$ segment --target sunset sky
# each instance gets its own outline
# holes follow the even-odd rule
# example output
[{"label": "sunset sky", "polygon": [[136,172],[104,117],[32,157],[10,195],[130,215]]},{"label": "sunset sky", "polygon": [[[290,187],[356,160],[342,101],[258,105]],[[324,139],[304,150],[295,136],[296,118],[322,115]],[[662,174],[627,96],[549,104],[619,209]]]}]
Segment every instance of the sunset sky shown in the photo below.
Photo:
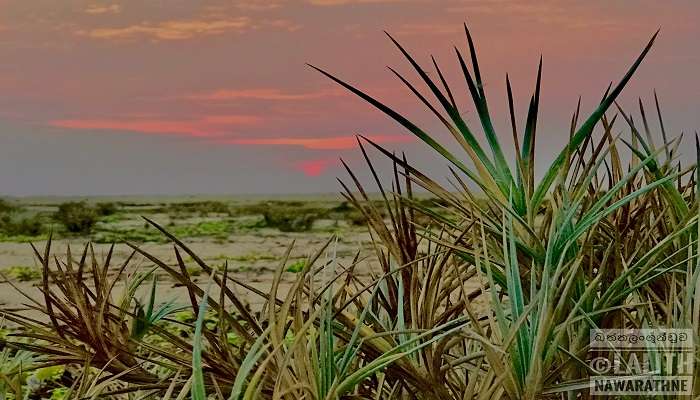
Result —
[{"label": "sunset sky", "polygon": [[382,31],[390,31],[428,69],[431,53],[437,58],[455,90],[467,121],[479,131],[452,45],[466,49],[462,23],[467,22],[475,39],[489,102],[506,147],[510,148],[504,74],[510,73],[521,128],[541,53],[544,59],[541,115],[538,127],[539,162],[543,165],[566,140],[569,120],[580,95],[584,114],[591,111],[610,81],[618,81],[655,31],[662,28],[655,46],[621,97],[621,105],[636,112],[638,96],[652,109],[654,88],[659,94],[667,128],[674,135],[700,130],[700,1],[609,1],[421,0],[113,1],[0,0],[0,195],[60,195],[301,193],[338,191],[335,176],[343,176],[339,156],[360,169],[362,158],[353,138],[357,132],[372,137],[390,149],[405,152],[419,166],[437,177],[447,175],[446,164],[386,117],[305,65],[311,63],[333,72],[403,112],[452,146],[446,134],[386,68],[387,64],[415,76]]}]

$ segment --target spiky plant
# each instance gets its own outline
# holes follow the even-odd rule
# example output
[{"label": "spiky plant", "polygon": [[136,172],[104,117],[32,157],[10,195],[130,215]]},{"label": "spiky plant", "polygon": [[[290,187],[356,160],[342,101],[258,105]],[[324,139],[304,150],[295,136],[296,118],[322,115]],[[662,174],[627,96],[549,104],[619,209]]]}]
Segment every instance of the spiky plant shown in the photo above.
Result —
[{"label": "spiky plant", "polygon": [[[481,378],[496,379],[503,394],[510,398],[537,398],[547,391],[567,391],[567,383],[590,376],[584,361],[591,328],[634,328],[660,326],[683,326],[698,330],[697,316],[691,318],[698,305],[693,296],[697,282],[697,200],[693,168],[674,165],[680,139],[668,140],[655,96],[662,142],[657,148],[641,100],[639,105],[643,126],[643,136],[631,118],[615,101],[653,45],[657,32],[617,85],[609,87],[596,109],[579,125],[579,107],[572,117],[569,139],[539,180],[535,175],[535,151],[542,65],[541,59],[522,135],[517,127],[510,81],[505,77],[516,158],[511,166],[505,159],[500,141],[491,119],[472,37],[464,26],[472,65],[470,70],[459,48],[454,49],[491,153],[490,157],[464,119],[451,89],[434,58],[432,62],[440,82],[433,81],[423,67],[389,34],[390,39],[413,67],[439,106],[434,105],[422,92],[396,71],[390,69],[445,127],[466,154],[472,166],[411,121],[368,94],[317,67],[311,66],[392,118],[452,164],[453,188],[443,187],[404,159],[367,139],[362,138],[406,171],[405,177],[449,204],[449,212],[436,212],[399,199],[397,214],[421,211],[432,218],[437,228],[423,234],[432,243],[447,244],[468,267],[473,266],[482,292],[490,298],[491,309],[481,313],[468,328],[486,337],[483,349],[489,372]],[[406,261],[405,255],[393,250],[402,232],[400,223],[386,228],[371,207],[363,209],[370,224],[397,264]],[[625,120],[631,134],[627,140],[614,132],[617,116]],[[630,154],[631,164],[623,165],[621,151]],[[610,119],[605,115],[614,104],[619,112]],[[470,381],[481,376],[476,368],[467,374]],[[407,315],[408,320],[420,320],[422,314]],[[362,185],[353,177],[356,186],[363,194]],[[402,249],[414,249],[408,242]],[[395,236],[385,234],[393,228]],[[399,191],[393,197],[404,198]],[[678,298],[686,299],[681,307]]]}]

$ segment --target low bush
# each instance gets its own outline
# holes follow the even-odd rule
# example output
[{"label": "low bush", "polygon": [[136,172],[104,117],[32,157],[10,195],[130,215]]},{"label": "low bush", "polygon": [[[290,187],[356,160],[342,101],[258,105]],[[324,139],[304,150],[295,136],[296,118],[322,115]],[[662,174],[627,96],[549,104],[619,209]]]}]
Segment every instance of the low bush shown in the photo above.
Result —
[{"label": "low bush", "polygon": [[246,203],[239,204],[233,207],[230,215],[239,217],[240,216],[263,215],[271,208],[295,209],[310,208],[307,202],[291,200],[274,200],[270,201],[266,201]]},{"label": "low bush", "polygon": [[32,237],[41,235],[44,231],[44,224],[40,217],[36,216],[21,218],[14,218],[10,215],[5,214],[0,217],[0,232],[7,236],[13,237],[24,236]]},{"label": "low bush", "polygon": [[366,225],[368,220],[367,219],[364,214],[360,211],[355,210],[355,211],[347,213],[346,219],[349,224],[355,226],[362,226]]},{"label": "low bush", "polygon": [[60,204],[54,216],[55,220],[62,224],[66,231],[72,233],[86,234],[91,232],[92,229],[98,220],[98,214],[95,208],[91,207],[87,202],[83,201],[79,202],[68,202]]},{"label": "low bush", "polygon": [[189,202],[173,203],[164,208],[164,211],[173,214],[197,214],[202,216],[206,216],[210,214],[230,214],[230,208],[228,203],[220,201],[199,201],[197,202]]},{"label": "low bush", "polygon": [[264,220],[267,227],[276,228],[283,232],[303,232],[308,231],[312,228],[315,221],[323,215],[323,211],[318,209],[308,208],[282,207],[268,207],[263,213]]},{"label": "low bush", "polygon": [[14,204],[10,201],[4,199],[0,199],[0,215],[9,214],[13,213],[19,210],[21,208]]},{"label": "low bush", "polygon": [[354,209],[347,201],[343,201],[338,205],[336,206],[331,209],[331,212],[338,213],[344,213],[353,211]]},{"label": "low bush", "polygon": [[113,215],[119,211],[119,207],[116,203],[112,202],[101,202],[96,204],[95,209],[98,216],[109,216]]}]

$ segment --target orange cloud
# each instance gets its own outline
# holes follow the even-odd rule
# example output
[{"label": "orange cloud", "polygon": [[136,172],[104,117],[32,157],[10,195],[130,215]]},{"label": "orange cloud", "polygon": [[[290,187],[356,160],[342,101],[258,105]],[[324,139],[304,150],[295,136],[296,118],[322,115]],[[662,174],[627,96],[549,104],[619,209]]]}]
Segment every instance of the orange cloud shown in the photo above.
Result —
[{"label": "orange cloud", "polygon": [[110,40],[133,40],[141,38],[149,38],[155,40],[187,40],[195,37],[220,35],[228,33],[240,34],[265,27],[290,31],[298,30],[300,26],[286,20],[273,20],[256,22],[245,16],[227,18],[211,19],[171,20],[155,24],[146,22],[140,24],[115,28],[99,28],[86,31],[82,30],[77,32],[77,34],[95,39]]},{"label": "orange cloud", "polygon": [[243,11],[256,13],[280,9],[289,0],[237,0],[232,2],[227,2],[216,4],[207,5],[203,9],[202,15],[209,17],[226,16],[241,10]]},{"label": "orange cloud", "polygon": [[249,99],[258,100],[281,101],[308,100],[337,95],[337,92],[328,91],[324,91],[301,93],[287,93],[277,89],[259,88],[257,89],[221,89],[203,93],[184,96],[188,99],[214,101]]},{"label": "orange cloud", "polygon": [[308,3],[319,6],[335,6],[353,4],[365,4],[388,3],[410,2],[413,0],[308,0]]},{"label": "orange cloud", "polygon": [[234,127],[254,124],[260,121],[258,117],[246,115],[214,115],[191,120],[144,119],[66,119],[49,121],[49,125],[55,127],[84,130],[104,130],[136,132],[150,134],[179,134],[193,136],[210,136],[225,133]]},{"label": "orange cloud", "polygon": [[236,7],[243,10],[258,11],[266,11],[281,8],[281,3],[270,0],[248,0],[246,1],[241,1],[237,2]]},{"label": "orange cloud", "polygon": [[[294,138],[245,138],[226,140],[225,142],[231,144],[249,145],[300,146],[308,149],[323,150],[336,150],[351,149],[357,147],[357,142],[355,136],[339,136],[337,137]],[[377,143],[407,142],[412,140],[412,137],[407,135],[376,135],[367,137]]]},{"label": "orange cloud", "polygon": [[[489,0],[477,2],[465,2],[447,7],[446,12],[469,15],[474,14],[482,14],[490,17],[497,16],[509,19],[515,18],[533,23],[541,24],[562,25],[567,28],[584,29],[604,28],[608,29],[612,28],[616,29],[620,28],[620,21],[604,14],[596,13],[594,18],[588,18],[586,11],[591,12],[592,8],[581,7],[576,10],[577,3],[565,3],[553,0],[536,2],[521,0]],[[572,18],[573,14],[577,18]]]},{"label": "orange cloud", "polygon": [[121,12],[121,6],[118,4],[104,5],[100,5],[95,4],[91,5],[88,5],[84,12],[87,14],[95,15],[104,14],[117,14]]},{"label": "orange cloud", "polygon": [[419,35],[421,36],[426,35],[450,35],[463,32],[462,26],[458,24],[430,23],[407,23],[402,25],[396,30],[392,32],[398,35],[414,36]]}]

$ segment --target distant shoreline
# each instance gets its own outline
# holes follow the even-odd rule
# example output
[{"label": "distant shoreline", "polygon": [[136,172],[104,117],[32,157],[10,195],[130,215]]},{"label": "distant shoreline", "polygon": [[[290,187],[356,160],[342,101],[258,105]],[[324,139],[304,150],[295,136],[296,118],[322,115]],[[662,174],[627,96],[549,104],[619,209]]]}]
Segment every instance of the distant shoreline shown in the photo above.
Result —
[{"label": "distant shoreline", "polygon": [[[61,195],[25,196],[10,196],[0,195],[0,198],[21,202],[26,204],[47,203],[57,203],[71,201],[104,202],[102,201],[125,202],[152,201],[156,200],[163,203],[213,200],[242,202],[272,200],[322,201],[343,201],[344,199],[340,192],[329,192],[325,193],[319,193],[261,194],[178,194],[150,195],[146,194],[140,195],[79,195],[65,196]],[[430,197],[429,193],[422,190],[415,190],[414,195],[419,198]],[[369,192],[368,195],[373,198],[381,196],[379,192]]]}]

